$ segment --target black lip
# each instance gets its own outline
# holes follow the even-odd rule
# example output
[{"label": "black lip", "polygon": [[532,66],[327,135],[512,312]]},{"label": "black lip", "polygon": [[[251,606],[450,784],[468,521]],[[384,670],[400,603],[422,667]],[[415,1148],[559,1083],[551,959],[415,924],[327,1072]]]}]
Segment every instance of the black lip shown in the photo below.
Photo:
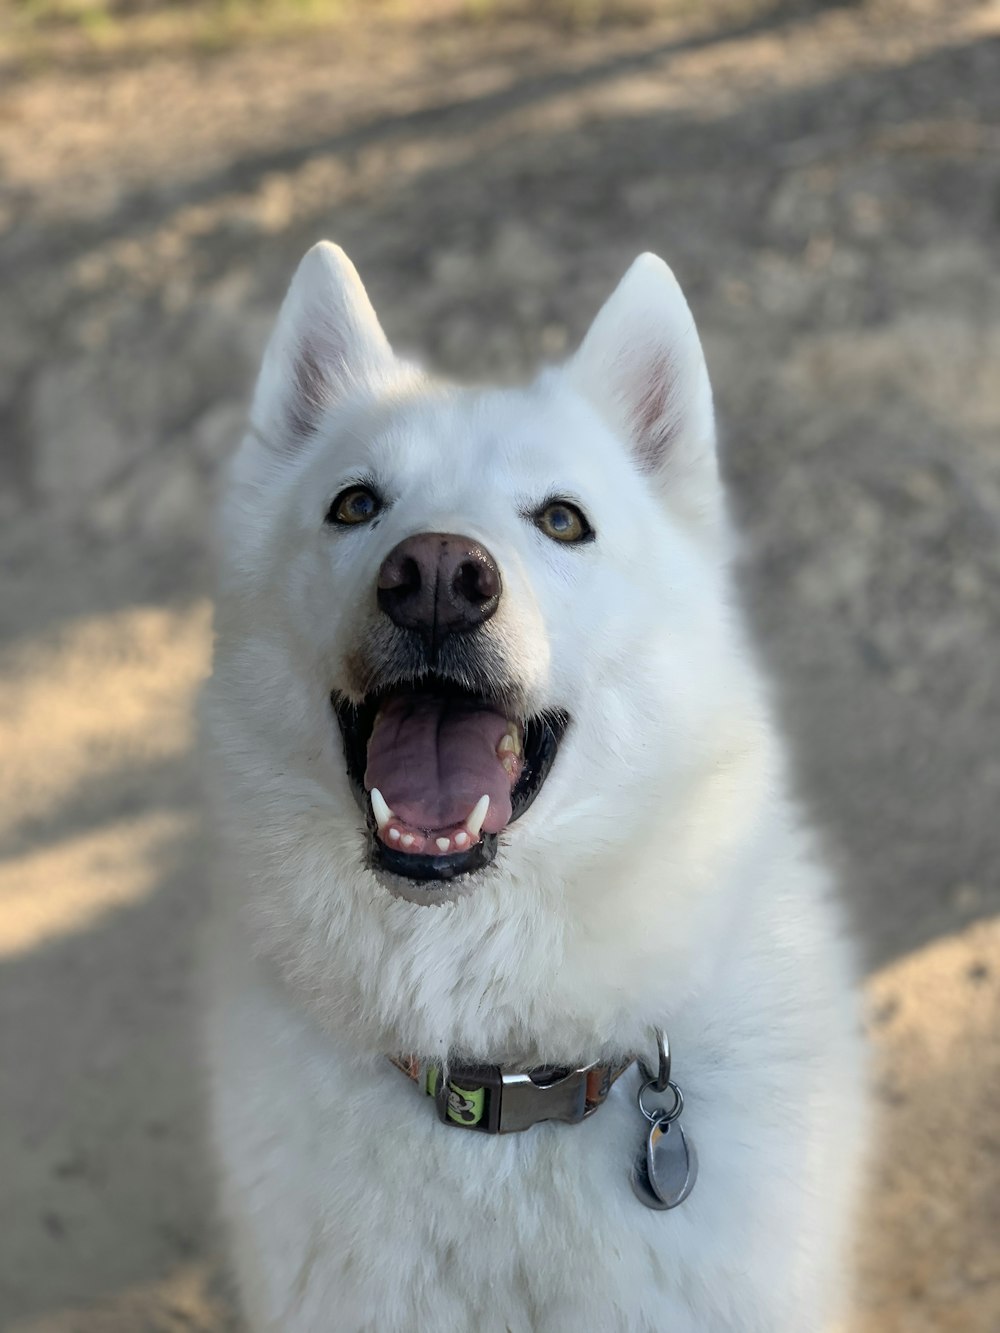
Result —
[{"label": "black lip", "polygon": [[492,862],[496,854],[498,839],[496,834],[483,834],[479,843],[466,851],[440,856],[415,855],[398,851],[387,846],[369,828],[371,860],[378,868],[406,879],[447,882],[484,868]]},{"label": "black lip", "polygon": [[[444,678],[428,676],[417,682],[403,682],[371,693],[357,705],[338,692],[331,693],[331,702],[341,730],[348,776],[358,807],[364,815],[368,834],[368,858],[371,868],[430,886],[435,881],[443,884],[488,867],[496,856],[500,838],[495,834],[483,834],[480,841],[467,851],[440,856],[414,855],[390,848],[378,838],[364,777],[367,761],[367,747],[379,708],[389,695],[405,690],[448,693],[481,699],[484,704],[504,713],[501,703],[469,692]],[[511,794],[513,824],[535,800],[549,774],[570,719],[565,710],[553,710],[524,719],[524,768]]]}]

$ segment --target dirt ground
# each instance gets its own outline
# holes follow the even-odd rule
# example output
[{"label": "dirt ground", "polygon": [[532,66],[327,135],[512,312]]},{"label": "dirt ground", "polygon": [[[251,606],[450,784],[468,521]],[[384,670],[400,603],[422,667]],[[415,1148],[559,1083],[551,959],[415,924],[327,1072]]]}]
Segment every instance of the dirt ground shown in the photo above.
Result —
[{"label": "dirt ground", "polygon": [[237,1328],[222,1273],[202,1137],[196,1049],[196,951],[204,898],[190,708],[210,652],[205,539],[214,475],[238,432],[261,340],[297,258],[314,239],[331,235],[355,258],[394,341],[461,377],[516,373],[569,349],[633,255],[653,247],[676,267],[702,327],[723,421],[727,470],[746,544],[740,571],[806,792],[839,866],[865,958],[882,1127],[858,1242],[862,1277],[846,1333],[1000,1330],[1000,430],[1000,5],[900,2],[759,6],[568,29],[532,17],[489,23],[407,12],[216,51],[59,50],[48,60],[0,57],[0,729],[0,1013],[0,1327],[13,1333],[220,1333]]}]

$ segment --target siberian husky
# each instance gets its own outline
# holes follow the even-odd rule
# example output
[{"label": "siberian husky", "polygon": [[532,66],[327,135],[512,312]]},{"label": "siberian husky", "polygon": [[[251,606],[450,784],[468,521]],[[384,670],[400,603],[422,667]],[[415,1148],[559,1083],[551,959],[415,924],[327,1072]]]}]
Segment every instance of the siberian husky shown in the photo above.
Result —
[{"label": "siberian husky", "polygon": [[636,260],[570,360],[520,389],[446,386],[393,354],[355,270],[341,249],[324,242],[305,255],[279,314],[221,511],[215,672],[203,708],[218,887],[207,1045],[221,1192],[246,1319],[254,1333],[399,1333],[449,1328],[494,1333],[801,1333],[828,1328],[843,1304],[864,1100],[852,958],[823,868],[796,809],[759,675],[735,611],[708,372],[691,313],[671,270],[649,253]]}]

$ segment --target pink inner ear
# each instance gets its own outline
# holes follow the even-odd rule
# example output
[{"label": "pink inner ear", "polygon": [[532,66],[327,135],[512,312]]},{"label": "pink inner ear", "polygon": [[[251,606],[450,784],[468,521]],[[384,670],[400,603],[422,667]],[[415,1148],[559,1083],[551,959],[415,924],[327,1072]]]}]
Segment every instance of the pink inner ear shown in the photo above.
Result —
[{"label": "pink inner ear", "polygon": [[636,455],[641,469],[650,473],[659,467],[676,429],[676,422],[669,412],[675,369],[673,359],[667,351],[659,351],[645,357],[641,363],[641,376],[636,374],[636,368],[630,366],[624,381],[630,386],[627,395],[627,407],[632,427]]},{"label": "pink inner ear", "polygon": [[293,390],[289,404],[289,429],[298,441],[305,439],[316,429],[322,412],[333,400],[335,381],[343,377],[344,365],[343,347],[331,336],[325,339],[321,348],[306,340],[300,341],[294,364]]}]

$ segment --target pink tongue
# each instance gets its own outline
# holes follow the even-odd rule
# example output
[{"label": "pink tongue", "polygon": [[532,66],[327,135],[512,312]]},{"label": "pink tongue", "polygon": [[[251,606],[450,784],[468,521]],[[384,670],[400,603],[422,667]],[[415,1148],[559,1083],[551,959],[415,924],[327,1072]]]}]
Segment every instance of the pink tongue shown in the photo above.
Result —
[{"label": "pink tongue", "polygon": [[505,716],[464,701],[405,694],[388,700],[377,716],[368,748],[365,784],[368,792],[377,787],[396,816],[405,823],[422,830],[444,829],[464,822],[484,793],[491,799],[483,828],[488,832],[498,832],[509,823],[512,813],[509,778],[497,755],[497,747],[509,724]]}]

